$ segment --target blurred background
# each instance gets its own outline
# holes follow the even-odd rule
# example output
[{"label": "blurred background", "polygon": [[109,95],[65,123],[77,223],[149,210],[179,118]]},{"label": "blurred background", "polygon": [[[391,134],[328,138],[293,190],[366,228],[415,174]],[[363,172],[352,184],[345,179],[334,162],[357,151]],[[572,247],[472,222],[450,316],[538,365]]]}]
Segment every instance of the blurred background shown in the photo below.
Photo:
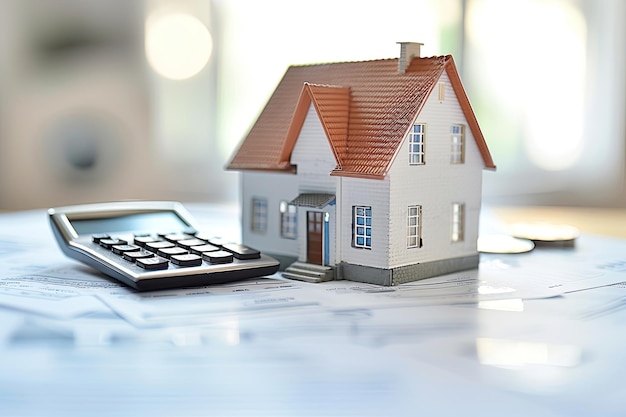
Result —
[{"label": "blurred background", "polygon": [[532,204],[598,206],[626,206],[624,188],[626,153],[626,2],[619,0],[358,0],[136,0],[2,0],[0,8],[0,209],[12,210],[121,199],[173,199],[188,202],[236,202],[239,196],[237,173],[224,171],[225,164],[256,118],[290,64],[393,58],[399,55],[398,41],[423,42],[423,56],[453,54],[496,164],[497,172],[484,172],[484,200],[498,204]]}]

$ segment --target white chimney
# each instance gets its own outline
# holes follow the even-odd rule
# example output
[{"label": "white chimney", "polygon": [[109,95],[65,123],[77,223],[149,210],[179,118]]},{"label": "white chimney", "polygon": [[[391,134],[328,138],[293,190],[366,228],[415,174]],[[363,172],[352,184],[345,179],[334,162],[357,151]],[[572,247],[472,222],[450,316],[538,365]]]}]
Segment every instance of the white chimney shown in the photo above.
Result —
[{"label": "white chimney", "polygon": [[420,50],[424,43],[406,42],[397,42],[400,46],[400,56],[398,62],[398,71],[401,73],[405,73],[407,68],[411,62],[414,57],[420,57]]}]

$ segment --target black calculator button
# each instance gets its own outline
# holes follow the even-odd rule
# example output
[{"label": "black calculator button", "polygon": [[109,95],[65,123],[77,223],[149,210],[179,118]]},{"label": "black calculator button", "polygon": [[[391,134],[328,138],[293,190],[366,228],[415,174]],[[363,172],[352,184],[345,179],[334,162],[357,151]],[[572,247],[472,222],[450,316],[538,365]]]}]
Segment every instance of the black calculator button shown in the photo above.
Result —
[{"label": "black calculator button", "polygon": [[198,246],[206,244],[206,241],[196,238],[192,238],[190,239],[186,239],[178,241],[177,240],[177,245],[188,249],[195,246]]},{"label": "black calculator button", "polygon": [[183,229],[183,233],[190,235],[194,235],[195,236],[198,232],[197,230],[192,227],[189,227],[184,230]]},{"label": "black calculator button", "polygon": [[225,240],[219,237],[213,237],[209,239],[208,238],[208,243],[221,247],[223,245],[227,243]]},{"label": "black calculator button", "polygon": [[260,251],[241,244],[230,243],[222,245],[222,248],[227,251],[233,254],[235,258],[242,260],[247,260],[260,258]]},{"label": "black calculator button", "polygon": [[161,239],[157,239],[149,235],[145,236],[141,235],[143,236],[135,236],[133,242],[135,244],[141,247],[145,247],[146,244],[158,241]]},{"label": "black calculator button", "polygon": [[219,250],[221,251],[207,252],[202,254],[203,259],[204,259],[210,263],[215,264],[224,264],[233,262],[233,254],[227,251]]},{"label": "black calculator button", "polygon": [[97,234],[92,236],[92,240],[94,243],[98,243],[103,239],[110,239],[110,235],[108,234]]},{"label": "black calculator button", "polygon": [[210,235],[204,232],[199,232],[194,235],[197,238],[207,241],[212,237],[214,236],[212,235]]},{"label": "black calculator button", "polygon": [[169,260],[159,257],[154,256],[149,258],[137,259],[136,264],[140,267],[147,270],[156,270],[167,269],[169,266]]},{"label": "black calculator button", "polygon": [[206,252],[212,252],[220,250],[220,248],[216,246],[209,244],[203,244],[205,245],[194,246],[190,247],[190,252],[195,254],[197,255],[201,255]]},{"label": "black calculator button", "polygon": [[164,236],[163,235],[164,239],[175,243],[181,240],[183,240],[193,238],[193,236],[191,235],[186,234],[182,233],[175,233],[173,234],[168,234]]},{"label": "black calculator button", "polygon": [[120,245],[124,245],[128,243],[127,241],[120,239],[108,238],[110,239],[100,239],[99,244],[103,247],[107,249],[111,249],[113,246]]},{"label": "black calculator button", "polygon": [[126,252],[132,252],[140,250],[139,246],[127,244],[122,244],[124,245],[115,245],[111,247],[113,253],[117,254],[118,255],[122,255]]},{"label": "black calculator button", "polygon": [[201,233],[203,232],[196,234],[196,238],[206,241],[206,242],[214,245],[215,246],[220,246],[220,248],[222,244],[227,243],[222,238],[207,234],[208,233]]},{"label": "black calculator button", "polygon": [[185,249],[180,247],[175,246],[173,247],[169,247],[160,249],[157,251],[157,255],[161,256],[168,259],[172,256],[175,255],[179,255],[186,254],[189,252]]},{"label": "black calculator button", "polygon": [[138,259],[146,258],[155,256],[151,252],[143,251],[138,251],[134,252],[126,252],[123,254],[123,258],[128,261],[133,262],[134,262]]},{"label": "black calculator button", "polygon": [[170,259],[172,263],[178,266],[184,267],[199,266],[202,264],[202,257],[198,255],[192,254],[187,253],[187,254],[176,255],[172,255]]},{"label": "black calculator button", "polygon": [[146,249],[156,253],[159,250],[164,248],[168,248],[175,247],[175,244],[171,242],[165,241],[157,241],[155,242],[150,242],[146,243],[145,248]]}]

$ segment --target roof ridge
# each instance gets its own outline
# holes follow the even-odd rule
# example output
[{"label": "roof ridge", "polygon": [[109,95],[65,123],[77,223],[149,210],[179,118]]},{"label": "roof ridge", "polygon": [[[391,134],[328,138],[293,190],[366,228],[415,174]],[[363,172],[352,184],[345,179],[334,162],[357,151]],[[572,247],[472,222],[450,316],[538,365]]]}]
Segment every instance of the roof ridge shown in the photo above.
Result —
[{"label": "roof ridge", "polygon": [[351,87],[338,84],[319,83],[305,82],[304,81],[304,85],[307,85],[313,87],[329,88],[346,89],[351,89],[349,88]]},{"label": "roof ridge", "polygon": [[[330,66],[346,64],[368,63],[388,61],[396,61],[400,58],[396,57],[392,57],[388,58],[366,59],[359,59],[343,61],[323,62],[313,62],[309,63],[293,64],[289,65],[289,67],[301,67],[324,66]],[[412,59],[447,59],[453,55],[448,54],[443,55],[436,55],[420,57],[415,57]]]}]

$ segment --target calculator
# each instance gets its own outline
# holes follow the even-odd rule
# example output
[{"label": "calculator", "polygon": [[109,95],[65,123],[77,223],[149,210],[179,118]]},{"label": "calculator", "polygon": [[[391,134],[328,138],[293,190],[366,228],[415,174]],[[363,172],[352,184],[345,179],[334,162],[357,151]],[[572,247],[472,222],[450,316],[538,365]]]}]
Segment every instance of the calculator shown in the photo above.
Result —
[{"label": "calculator", "polygon": [[279,269],[279,262],[255,249],[236,242],[226,242],[199,229],[191,215],[181,203],[165,201],[122,201],[68,206],[48,209],[48,215],[54,235],[63,252],[70,257],[91,266],[101,272],[138,290],[151,290],[216,284],[274,274]]}]

